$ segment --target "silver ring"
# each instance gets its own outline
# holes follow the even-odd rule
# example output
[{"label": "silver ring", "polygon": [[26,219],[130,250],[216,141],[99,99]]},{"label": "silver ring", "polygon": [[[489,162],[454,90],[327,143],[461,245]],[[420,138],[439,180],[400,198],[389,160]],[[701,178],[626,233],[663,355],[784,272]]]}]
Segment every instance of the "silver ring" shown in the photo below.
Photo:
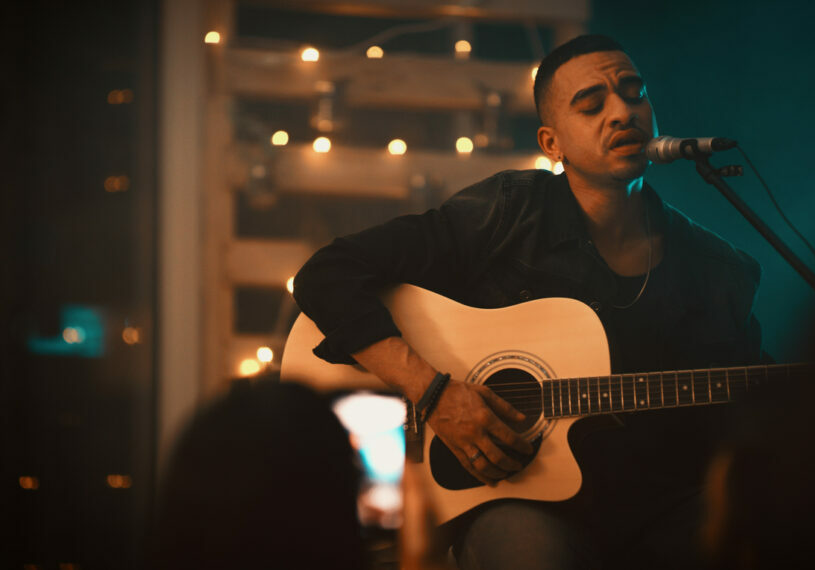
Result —
[{"label": "silver ring", "polygon": [[483,455],[481,450],[477,450],[472,456],[468,457],[469,462],[472,463],[477,460],[477,459]]}]

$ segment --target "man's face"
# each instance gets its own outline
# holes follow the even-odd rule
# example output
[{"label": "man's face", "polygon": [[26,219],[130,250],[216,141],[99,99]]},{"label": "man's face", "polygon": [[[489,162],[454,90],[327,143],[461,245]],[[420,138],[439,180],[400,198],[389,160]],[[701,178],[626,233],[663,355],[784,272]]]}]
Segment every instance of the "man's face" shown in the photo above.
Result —
[{"label": "man's face", "polygon": [[542,149],[550,156],[563,156],[567,171],[588,181],[601,184],[627,182],[640,178],[649,164],[644,152],[645,143],[658,134],[655,117],[647,96],[644,83],[635,67],[626,54],[620,51],[608,51],[581,55],[570,60],[557,69],[550,85],[547,102],[549,125],[540,128],[538,138]]}]

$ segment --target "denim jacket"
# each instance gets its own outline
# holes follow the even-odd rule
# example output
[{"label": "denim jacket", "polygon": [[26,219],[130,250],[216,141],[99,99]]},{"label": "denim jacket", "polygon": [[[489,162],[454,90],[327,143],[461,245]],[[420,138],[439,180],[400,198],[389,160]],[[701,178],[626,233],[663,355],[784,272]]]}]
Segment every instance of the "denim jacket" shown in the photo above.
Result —
[{"label": "denim jacket", "polygon": [[[410,283],[444,295],[466,305],[484,308],[501,307],[537,298],[558,296],[578,299],[595,309],[606,327],[612,347],[612,371],[627,372],[755,363],[760,360],[761,331],[751,309],[761,273],[757,261],[662,201],[647,183],[643,195],[660,215],[653,223],[664,235],[664,257],[638,304],[643,305],[637,317],[636,305],[628,313],[614,308],[619,280],[593,247],[579,206],[570,189],[566,175],[557,176],[542,170],[502,171],[461,191],[436,208],[419,215],[403,216],[364,231],[338,239],[316,252],[295,277],[294,294],[298,305],[318,326],[326,337],[314,353],[333,363],[353,363],[350,354],[384,338],[401,334],[377,294],[391,284]],[[615,331],[620,327],[638,328],[637,320],[659,320],[658,326],[630,342],[638,344],[626,352],[645,355],[645,362],[625,355],[625,347],[615,352]]]}]

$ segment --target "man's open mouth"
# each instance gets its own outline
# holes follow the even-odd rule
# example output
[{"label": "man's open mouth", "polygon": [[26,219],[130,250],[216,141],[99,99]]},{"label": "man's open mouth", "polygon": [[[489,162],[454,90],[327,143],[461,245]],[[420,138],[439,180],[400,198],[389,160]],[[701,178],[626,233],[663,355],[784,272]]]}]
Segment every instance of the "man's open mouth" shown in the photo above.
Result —
[{"label": "man's open mouth", "polygon": [[616,134],[611,138],[610,148],[616,151],[625,153],[636,152],[640,152],[647,141],[647,136],[641,131],[637,129],[630,129]]}]

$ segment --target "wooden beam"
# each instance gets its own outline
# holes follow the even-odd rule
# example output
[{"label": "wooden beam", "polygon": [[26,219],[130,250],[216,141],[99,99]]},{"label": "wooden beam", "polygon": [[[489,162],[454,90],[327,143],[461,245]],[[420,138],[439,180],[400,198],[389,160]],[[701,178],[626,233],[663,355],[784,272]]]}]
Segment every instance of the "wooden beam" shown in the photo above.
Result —
[{"label": "wooden beam", "polygon": [[[405,199],[410,196],[411,188],[430,184],[437,187],[442,186],[445,194],[450,195],[456,191],[502,170],[515,169],[519,170],[535,168],[536,159],[542,155],[538,153],[495,154],[476,151],[469,155],[460,155],[453,151],[446,153],[408,150],[406,154],[393,156],[384,149],[348,148],[338,147],[325,154],[316,153],[309,145],[292,145],[277,148],[269,169],[269,185],[276,191],[286,193],[305,193],[361,197],[376,197],[396,199]],[[241,165],[240,153],[236,152],[233,160],[239,164],[238,171],[248,171],[251,165],[245,163]],[[235,187],[239,187],[240,178],[232,181]]]},{"label": "wooden beam", "polygon": [[287,280],[297,272],[313,252],[313,247],[302,241],[286,240],[255,240],[243,239],[230,242],[226,254],[227,277],[231,284],[285,287]]},{"label": "wooden beam", "polygon": [[560,0],[490,0],[475,2],[463,0],[458,1],[418,0],[253,0],[252,4],[267,5],[274,8],[358,16],[400,18],[431,18],[454,17],[472,19],[516,21],[550,22],[554,20],[588,20],[590,16],[590,0],[571,0],[567,2]]},{"label": "wooden beam", "polygon": [[411,55],[387,55],[381,59],[372,59],[356,54],[322,52],[318,62],[301,62],[298,53],[286,53],[247,49],[232,48],[225,51],[224,88],[234,94],[274,100],[309,100],[317,97],[320,81],[343,85],[343,104],[353,107],[414,108],[449,110],[475,110],[484,108],[487,96],[491,93],[499,94],[510,112],[535,115],[532,72],[538,62],[506,63]]}]

